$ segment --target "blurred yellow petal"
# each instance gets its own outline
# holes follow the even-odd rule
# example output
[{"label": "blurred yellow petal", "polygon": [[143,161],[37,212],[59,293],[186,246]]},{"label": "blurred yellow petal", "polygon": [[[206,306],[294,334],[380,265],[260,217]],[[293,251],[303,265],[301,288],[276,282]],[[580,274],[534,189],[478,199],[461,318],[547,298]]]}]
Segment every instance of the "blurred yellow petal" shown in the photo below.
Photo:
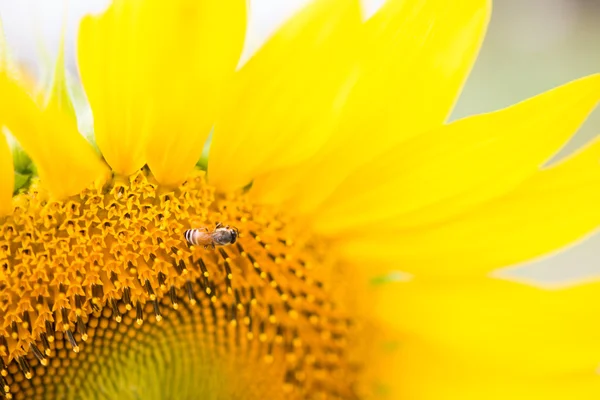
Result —
[{"label": "blurred yellow petal", "polygon": [[0,217],[12,213],[12,197],[14,185],[14,172],[12,155],[4,134],[0,131]]},{"label": "blurred yellow petal", "polygon": [[361,25],[360,7],[357,0],[316,0],[282,26],[236,75],[222,116],[216,125],[210,151],[209,166],[209,176],[211,183],[222,189],[229,189],[243,187],[259,174],[298,163],[313,155],[326,142],[341,109],[347,88],[352,82],[351,76],[353,65],[351,56],[354,46],[358,46],[356,34]]},{"label": "blurred yellow petal", "polygon": [[[363,157],[369,158],[410,137],[439,125],[447,118],[472,67],[483,40],[491,12],[491,2],[487,0],[388,0],[384,5],[365,25],[366,44],[362,58],[363,74],[346,108],[342,127],[337,137],[338,145],[347,145],[346,151],[355,149]],[[355,140],[347,142],[349,132]]]},{"label": "blurred yellow petal", "polygon": [[[470,280],[450,280],[398,282],[382,285],[375,313],[400,332],[405,339],[401,345],[411,351],[410,346],[418,346],[420,341],[441,354],[432,358],[432,363],[444,356],[458,364],[471,365],[493,374],[535,377],[574,373],[587,370],[592,371],[600,364],[600,321],[597,317],[600,312],[598,297],[600,286],[598,282],[575,287],[551,290],[538,288],[512,282],[483,278]],[[428,360],[428,355],[414,352],[409,362],[418,364],[421,357]]]},{"label": "blurred yellow petal", "polygon": [[[11,152],[4,134],[0,130],[0,216],[12,213],[12,197],[14,185],[14,170]],[[7,74],[11,65],[8,52],[8,48],[6,44],[2,23],[0,20],[0,74]]]},{"label": "blurred yellow petal", "polygon": [[371,262],[377,261],[385,263],[387,267],[424,275],[457,275],[473,273],[485,273],[495,269],[526,261],[564,247],[592,232],[600,225],[600,140],[591,145],[568,159],[536,174],[525,181],[516,190],[477,207],[449,221],[414,229],[394,230],[396,220],[373,225],[345,241],[342,246],[345,254],[356,261]]},{"label": "blurred yellow petal", "polygon": [[246,6],[244,0],[227,1],[213,0],[194,1],[190,0],[165,1],[116,0],[102,16],[85,18],[81,25],[78,47],[82,81],[93,110],[96,141],[107,161],[116,172],[129,175],[148,163],[159,182],[170,185],[181,182],[199,159],[205,141],[213,124],[222,93],[223,84],[233,74],[242,48],[246,23]]},{"label": "blurred yellow petal", "polygon": [[54,109],[40,110],[31,97],[12,80],[4,75],[0,75],[0,121],[9,128],[11,132],[36,164],[39,174],[44,186],[56,197],[63,197],[76,194],[94,182],[105,178],[108,171],[99,156],[79,133],[76,127],[76,122]]},{"label": "blurred yellow petal", "polygon": [[336,233],[359,226],[398,217],[395,221],[395,227],[413,227],[450,217],[511,190],[537,171],[566,141],[578,128],[600,99],[600,75],[593,75],[562,86],[511,107],[492,113],[469,117],[417,137],[397,147],[362,167],[341,184],[324,205],[317,222],[319,231],[329,234]]},{"label": "blurred yellow petal", "polygon": [[343,179],[365,161],[410,138],[441,125],[449,115],[478,52],[490,15],[490,2],[485,0],[450,1],[446,0],[408,1],[390,0],[363,26],[364,46],[360,55],[360,76],[348,99],[339,128],[323,150],[308,164],[282,171],[277,171],[256,180],[254,187],[255,195],[262,200],[277,203],[289,199],[289,208],[307,212],[319,205]]},{"label": "blurred yellow petal", "polygon": [[[592,400],[600,398],[600,378],[594,368],[562,374],[551,374],[538,377],[520,376],[513,371],[520,363],[519,357],[510,359],[511,354],[507,354],[501,367],[494,369],[487,368],[485,361],[481,364],[482,359],[465,354],[450,354],[413,341],[401,344],[394,367],[395,377],[382,384],[383,399],[438,400],[534,400],[538,399],[549,400],[563,400],[567,399]],[[552,347],[547,351],[552,355]],[[558,359],[552,362],[559,363]]]}]

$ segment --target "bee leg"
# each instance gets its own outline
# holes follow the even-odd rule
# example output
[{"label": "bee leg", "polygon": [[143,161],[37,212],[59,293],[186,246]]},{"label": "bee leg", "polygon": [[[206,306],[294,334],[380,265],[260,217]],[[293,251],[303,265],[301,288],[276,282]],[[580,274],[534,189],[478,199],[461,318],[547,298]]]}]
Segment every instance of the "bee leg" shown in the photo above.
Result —
[{"label": "bee leg", "polygon": [[211,245],[213,250],[217,247],[215,245],[213,242]]},{"label": "bee leg", "polygon": [[204,229],[208,234],[209,230],[207,227],[204,227]]},{"label": "bee leg", "polygon": [[224,226],[222,224],[221,222],[217,222],[216,225],[215,229],[217,229]]}]

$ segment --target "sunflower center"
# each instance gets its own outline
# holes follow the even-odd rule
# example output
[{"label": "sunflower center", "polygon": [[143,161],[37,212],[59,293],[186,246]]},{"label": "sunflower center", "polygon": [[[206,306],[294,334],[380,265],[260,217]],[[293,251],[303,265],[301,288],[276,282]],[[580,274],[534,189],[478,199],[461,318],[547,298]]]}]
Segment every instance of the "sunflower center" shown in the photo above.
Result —
[{"label": "sunflower center", "polygon": [[[336,260],[330,259],[322,242],[292,229],[293,223],[277,213],[250,203],[244,194],[218,195],[205,183],[204,174],[198,171],[176,190],[163,192],[142,170],[128,180],[115,180],[103,188],[91,188],[65,201],[54,201],[36,186],[15,198],[15,213],[1,221],[0,244],[0,398],[142,398],[146,399],[239,398],[313,397],[318,396],[353,397],[354,371],[344,355],[351,321],[334,301],[322,275],[334,268]],[[240,238],[212,248],[209,241],[217,223],[236,227]],[[196,229],[203,234],[202,241],[186,240],[185,230]]]}]

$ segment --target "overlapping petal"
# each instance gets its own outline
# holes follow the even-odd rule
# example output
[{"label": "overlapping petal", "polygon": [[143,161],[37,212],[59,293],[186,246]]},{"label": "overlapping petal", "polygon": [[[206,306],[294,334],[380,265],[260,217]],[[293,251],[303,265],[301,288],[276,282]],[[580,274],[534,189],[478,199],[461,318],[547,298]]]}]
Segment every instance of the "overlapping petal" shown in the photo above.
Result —
[{"label": "overlapping petal", "polygon": [[361,23],[359,2],[355,0],[316,0],[283,25],[235,76],[223,114],[215,127],[209,158],[209,180],[220,189],[240,188],[248,184],[260,174],[298,163],[313,155],[328,138],[337,120],[348,86],[352,84],[353,60],[354,47],[360,47],[357,35]]},{"label": "overlapping petal", "polygon": [[478,369],[485,371],[489,379],[495,376],[542,378],[552,376],[565,376],[586,371],[593,372],[600,362],[600,323],[596,317],[600,311],[598,296],[600,292],[600,283],[591,283],[574,287],[550,290],[499,280],[481,278],[472,280],[428,280],[386,284],[382,286],[376,309],[376,313],[398,330],[404,338],[400,347],[407,349],[402,358],[407,363],[405,368],[398,371],[398,376],[404,376],[411,368],[410,363],[416,368],[428,362],[433,370],[435,363],[443,361],[445,366],[455,363],[459,367],[464,366],[473,372]]},{"label": "overlapping petal", "polygon": [[227,1],[213,0],[142,1],[138,0],[116,0],[102,16],[85,18],[82,22],[79,39],[79,61],[82,80],[94,114],[95,135],[100,149],[113,170],[122,174],[131,174],[147,162],[159,182],[169,185],[180,183],[198,160],[213,123],[223,95],[223,87],[234,71],[242,48],[246,23],[246,2],[242,0]]},{"label": "overlapping petal", "polygon": [[63,197],[76,194],[93,182],[104,179],[108,171],[99,156],[80,134],[77,130],[76,121],[67,117],[61,112],[53,107],[44,110],[40,109],[31,97],[12,79],[3,74],[0,77],[0,122],[7,127],[16,138],[35,163],[43,184],[55,197]]},{"label": "overlapping petal", "polygon": [[447,221],[414,229],[394,229],[395,219],[357,232],[355,236],[347,238],[341,246],[346,256],[358,262],[373,263],[384,263],[386,267],[423,275],[457,275],[488,272],[495,269],[526,261],[562,248],[594,231],[600,224],[600,141],[596,142],[562,162],[540,172],[526,180],[515,190]]},{"label": "overlapping petal", "polygon": [[408,228],[443,220],[511,190],[537,171],[566,141],[576,130],[595,106],[600,98],[600,75],[594,75],[564,85],[504,110],[466,118],[420,136],[393,149],[384,155],[363,166],[344,181],[322,207],[318,217],[317,229],[326,234],[340,233],[345,230],[381,222],[395,218],[393,227]]},{"label": "overlapping petal", "polygon": [[359,77],[347,100],[341,121],[330,141],[310,162],[297,167],[272,172],[255,180],[254,195],[262,201],[277,203],[288,200],[286,208],[306,212],[313,210],[329,195],[341,181],[362,163],[395,145],[442,124],[447,117],[472,66],[479,49],[489,19],[490,2],[485,0],[450,1],[446,0],[424,1],[410,1],[390,0],[362,27],[362,47],[357,47],[357,56],[360,66]]}]

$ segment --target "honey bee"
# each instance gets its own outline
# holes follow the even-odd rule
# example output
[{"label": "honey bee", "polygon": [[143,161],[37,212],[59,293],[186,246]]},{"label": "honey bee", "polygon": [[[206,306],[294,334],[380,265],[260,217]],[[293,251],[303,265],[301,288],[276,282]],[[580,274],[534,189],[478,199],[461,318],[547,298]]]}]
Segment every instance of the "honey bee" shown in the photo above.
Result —
[{"label": "honey bee", "polygon": [[237,228],[229,226],[225,226],[218,222],[215,227],[215,228],[211,233],[205,226],[204,231],[201,229],[190,229],[185,231],[184,235],[187,242],[192,245],[203,245],[206,250],[210,245],[213,249],[217,246],[224,246],[234,244],[239,236],[239,232]]}]

